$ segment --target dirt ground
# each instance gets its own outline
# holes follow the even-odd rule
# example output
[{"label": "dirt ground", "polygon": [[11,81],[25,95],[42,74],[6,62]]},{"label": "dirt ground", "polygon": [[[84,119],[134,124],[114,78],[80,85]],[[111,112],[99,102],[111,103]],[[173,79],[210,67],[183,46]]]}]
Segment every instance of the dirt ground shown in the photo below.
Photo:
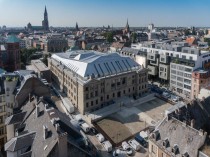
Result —
[{"label": "dirt ground", "polygon": [[97,124],[100,128],[115,144],[121,142],[134,136],[134,135],[142,130],[148,126],[152,125],[150,124],[155,124],[159,121],[164,118],[164,113],[166,109],[172,106],[172,105],[158,98],[155,99],[150,101],[136,106],[124,108],[120,111],[109,116],[97,122]]}]

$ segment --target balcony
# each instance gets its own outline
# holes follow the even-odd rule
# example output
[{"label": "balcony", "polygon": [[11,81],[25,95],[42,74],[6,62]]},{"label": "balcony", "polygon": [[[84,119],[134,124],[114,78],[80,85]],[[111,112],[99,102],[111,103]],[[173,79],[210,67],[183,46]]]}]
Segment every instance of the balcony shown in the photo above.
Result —
[{"label": "balcony", "polygon": [[184,59],[180,58],[177,58],[173,57],[171,61],[172,63],[179,64],[187,66],[194,67],[195,65],[195,61],[191,60]]}]

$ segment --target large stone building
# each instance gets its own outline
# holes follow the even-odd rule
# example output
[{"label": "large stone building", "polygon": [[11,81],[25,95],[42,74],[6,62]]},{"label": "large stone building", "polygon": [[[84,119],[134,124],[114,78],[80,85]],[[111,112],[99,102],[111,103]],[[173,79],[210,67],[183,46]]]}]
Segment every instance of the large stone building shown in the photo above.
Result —
[{"label": "large stone building", "polygon": [[122,57],[116,53],[107,54],[91,51],[70,51],[70,52],[54,54],[48,60],[48,65],[52,73],[52,80],[56,82],[59,85],[60,89],[64,91],[70,99],[74,106],[79,109],[80,113],[90,112],[111,104],[113,104],[115,99],[125,96],[132,96],[137,98],[147,92],[147,70],[128,57]]},{"label": "large stone building", "polygon": [[68,46],[68,41],[61,35],[63,34],[54,33],[52,34],[48,34],[44,40],[43,41],[44,47],[44,51],[49,52],[63,52],[67,50]]}]

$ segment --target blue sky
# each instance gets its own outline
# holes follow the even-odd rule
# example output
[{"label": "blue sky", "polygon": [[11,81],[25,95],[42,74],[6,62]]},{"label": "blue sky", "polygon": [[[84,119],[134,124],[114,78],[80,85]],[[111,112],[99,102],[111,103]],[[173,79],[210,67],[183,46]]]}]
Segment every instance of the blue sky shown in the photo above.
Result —
[{"label": "blue sky", "polygon": [[26,26],[29,21],[33,25],[41,25],[41,21],[43,20],[43,14],[45,5],[47,6],[49,21],[50,26],[75,26],[75,23],[78,22],[79,26],[107,26],[108,24],[111,26],[125,26],[128,17],[130,27],[146,26],[152,22],[157,26],[210,26],[210,0],[0,0],[0,26],[4,25],[9,26]]}]

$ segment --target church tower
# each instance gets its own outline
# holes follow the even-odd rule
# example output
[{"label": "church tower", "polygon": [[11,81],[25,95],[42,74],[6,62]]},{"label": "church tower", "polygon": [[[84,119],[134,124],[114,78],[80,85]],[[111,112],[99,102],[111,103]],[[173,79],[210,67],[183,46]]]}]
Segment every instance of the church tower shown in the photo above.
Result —
[{"label": "church tower", "polygon": [[130,28],[129,27],[128,20],[127,18],[127,22],[125,27],[123,31],[123,33],[124,35],[130,33]]},{"label": "church tower", "polygon": [[79,31],[78,23],[76,21],[76,28],[75,26],[76,31]]},{"label": "church tower", "polygon": [[48,16],[47,10],[45,5],[44,17],[44,20],[42,22],[42,26],[45,31],[48,31],[49,29]]}]

